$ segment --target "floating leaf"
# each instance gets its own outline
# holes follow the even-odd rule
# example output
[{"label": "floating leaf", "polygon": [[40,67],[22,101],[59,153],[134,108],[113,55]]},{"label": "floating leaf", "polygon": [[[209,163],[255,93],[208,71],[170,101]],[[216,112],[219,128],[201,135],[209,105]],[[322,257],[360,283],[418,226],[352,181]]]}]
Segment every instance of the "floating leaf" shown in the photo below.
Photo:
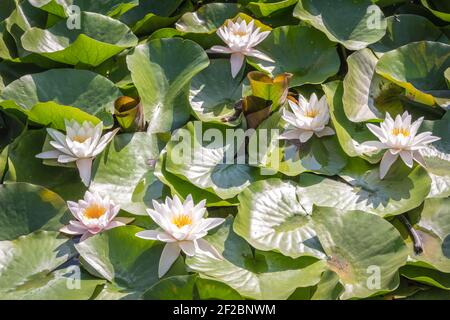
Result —
[{"label": "floating leaf", "polygon": [[365,48],[370,44],[379,41],[384,35],[386,31],[386,23],[383,13],[380,8],[369,0],[341,0],[338,2],[331,0],[320,1],[308,0],[300,0],[297,5],[294,11],[294,16],[302,20],[307,22],[327,35],[331,41],[342,43],[348,50],[359,50]]}]

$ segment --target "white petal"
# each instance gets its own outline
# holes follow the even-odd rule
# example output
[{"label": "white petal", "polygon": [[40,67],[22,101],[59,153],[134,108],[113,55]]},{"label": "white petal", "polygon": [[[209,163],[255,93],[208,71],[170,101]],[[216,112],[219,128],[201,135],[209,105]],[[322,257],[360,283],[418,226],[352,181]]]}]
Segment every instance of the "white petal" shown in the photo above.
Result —
[{"label": "white petal", "polygon": [[39,154],[35,156],[36,158],[43,159],[57,159],[61,154],[62,153],[56,150],[50,150],[52,151],[47,151]]},{"label": "white petal", "polygon": [[300,135],[300,133],[304,132],[303,130],[295,129],[293,130],[289,130],[278,136],[278,139],[282,140],[283,139],[294,139],[298,140]]},{"label": "white petal", "polygon": [[180,248],[177,243],[167,243],[164,248],[161,255],[159,263],[158,274],[159,278],[162,278],[169,270],[178,257],[180,253]]},{"label": "white petal", "polygon": [[78,235],[83,234],[85,233],[87,229],[79,227],[70,224],[60,228],[60,230],[59,231],[66,234],[71,235]]},{"label": "white petal", "polygon": [[275,61],[267,55],[258,50],[254,49],[248,49],[246,53],[247,56],[252,56],[262,60],[274,63]]},{"label": "white petal", "polygon": [[139,238],[149,240],[158,240],[157,236],[162,232],[155,230],[146,230],[144,231],[143,231],[136,233],[136,236]]},{"label": "white petal", "polygon": [[127,224],[131,223],[132,222],[136,219],[132,218],[126,217],[116,217],[115,219],[114,217],[114,221],[118,221],[126,225]]},{"label": "white petal", "polygon": [[414,151],[413,154],[413,159],[423,167],[427,168],[426,167],[426,163],[421,153],[419,152],[421,151]]},{"label": "white petal", "polygon": [[231,66],[231,73],[233,78],[235,78],[239,72],[243,65],[244,60],[245,56],[241,53],[233,53],[231,56],[230,60]]},{"label": "white petal", "polygon": [[401,158],[406,165],[410,168],[414,167],[413,166],[413,156],[411,151],[408,151],[404,150],[406,151],[402,151],[399,153]]},{"label": "white petal", "polygon": [[303,143],[307,142],[313,135],[315,133],[312,131],[305,131],[301,133],[299,137],[300,141]]},{"label": "white petal", "polygon": [[207,240],[201,239],[197,239],[195,243],[197,247],[197,250],[205,253],[217,259],[221,259],[224,257],[217,251],[218,250],[206,241]]},{"label": "white petal", "polygon": [[212,47],[208,50],[208,52],[217,53],[222,53],[226,54],[233,53],[233,52],[230,48],[222,46],[216,45]]},{"label": "white petal", "polygon": [[334,135],[335,133],[335,132],[332,128],[328,127],[325,127],[324,129],[318,132],[315,132],[315,134],[319,137]]},{"label": "white petal", "polygon": [[91,173],[93,160],[92,158],[87,158],[85,159],[78,159],[76,162],[77,167],[82,181],[86,186],[89,186],[91,177]]},{"label": "white petal", "polygon": [[207,218],[202,221],[202,231],[208,231],[216,227],[225,222],[225,219],[221,218]]},{"label": "white petal", "polygon": [[383,130],[378,126],[368,123],[370,124],[367,124],[368,129],[378,138],[382,141],[386,140],[385,139],[385,136]]},{"label": "white petal", "polygon": [[399,155],[393,155],[390,151],[386,151],[381,161],[380,166],[380,179],[383,179],[386,175],[393,163],[397,160],[398,156]]},{"label": "white petal", "polygon": [[58,157],[58,162],[61,163],[66,163],[73,162],[77,160],[77,158],[67,155],[63,154]]},{"label": "white petal", "polygon": [[192,256],[191,257],[195,255],[195,249],[196,249],[193,241],[179,241],[178,244],[183,252],[188,256]]}]

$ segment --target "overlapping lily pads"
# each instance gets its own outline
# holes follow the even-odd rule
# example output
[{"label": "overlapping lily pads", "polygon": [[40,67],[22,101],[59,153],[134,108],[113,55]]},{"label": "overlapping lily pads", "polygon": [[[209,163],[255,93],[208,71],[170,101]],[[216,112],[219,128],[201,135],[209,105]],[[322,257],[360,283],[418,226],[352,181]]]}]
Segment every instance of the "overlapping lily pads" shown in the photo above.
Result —
[{"label": "overlapping lily pads", "polygon": [[291,87],[298,86],[309,83],[315,84],[321,83],[330,77],[336,74],[339,69],[340,61],[335,44],[327,39],[322,33],[310,27],[304,26],[284,26],[272,30],[271,34],[258,46],[258,50],[261,50],[274,60],[276,63],[267,62],[251,58],[250,63],[259,69],[270,72],[273,76],[286,72],[293,74],[290,84]]},{"label": "overlapping lily pads", "polygon": [[114,19],[94,13],[83,13],[78,17],[72,17],[69,19],[78,19],[82,22],[78,28],[74,27],[72,31],[69,27],[69,22],[61,22],[49,29],[32,28],[26,31],[22,38],[22,43],[25,49],[31,52],[39,54],[52,60],[66,64],[96,66],[127,48],[135,46],[138,40],[135,35],[131,32],[127,26]]}]

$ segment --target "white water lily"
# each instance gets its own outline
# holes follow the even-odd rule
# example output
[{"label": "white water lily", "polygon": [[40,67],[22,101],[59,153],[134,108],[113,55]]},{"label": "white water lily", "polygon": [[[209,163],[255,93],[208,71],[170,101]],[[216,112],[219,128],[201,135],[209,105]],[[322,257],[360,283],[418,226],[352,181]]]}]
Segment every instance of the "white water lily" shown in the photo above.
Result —
[{"label": "white water lily", "polygon": [[194,256],[197,252],[201,252],[209,254],[219,259],[221,256],[214,247],[209,244],[206,240],[202,239],[210,229],[212,229],[223,223],[226,219],[218,218],[203,218],[206,211],[205,204],[205,199],[196,206],[190,194],[182,204],[179,198],[175,195],[173,200],[167,197],[165,203],[161,204],[154,200],[153,203],[154,210],[148,209],[147,211],[149,215],[163,230],[148,230],[137,233],[136,236],[143,239],[152,240],[159,240],[167,243],[164,248],[159,263],[159,268],[158,273],[160,278],[168,271],[182,251],[188,256]]},{"label": "white water lily", "polygon": [[95,125],[90,122],[86,121],[81,125],[74,120],[70,121],[65,120],[66,131],[66,135],[54,129],[48,128],[47,132],[54,141],[50,141],[51,146],[56,149],[35,155],[37,158],[46,159],[56,159],[60,163],[66,163],[75,162],[79,171],[82,182],[88,187],[90,183],[92,164],[94,158],[101,153],[119,130],[119,128],[107,133],[102,138],[103,126],[103,122]]},{"label": "white water lily", "polygon": [[325,95],[319,100],[314,92],[311,96],[309,101],[300,94],[299,96],[298,104],[288,99],[288,101],[293,113],[284,109],[282,118],[289,123],[290,127],[287,131],[280,135],[280,139],[297,139],[304,143],[308,141],[314,134],[319,137],[334,135],[335,133],[333,129],[327,126],[330,118],[329,109]]},{"label": "white water lily", "polygon": [[76,220],[71,220],[68,225],[61,228],[60,232],[71,235],[82,235],[80,241],[83,241],[92,236],[106,230],[125,225],[133,220],[129,218],[116,217],[120,209],[120,205],[115,205],[107,196],[103,197],[98,194],[99,193],[87,191],[85,194],[84,199],[77,202],[68,201],[67,204],[69,209]]},{"label": "white water lily", "polygon": [[265,61],[274,62],[270,57],[258,50],[254,49],[254,47],[261,43],[270,33],[270,31],[265,31],[261,32],[259,27],[255,28],[254,20],[248,23],[244,20],[238,18],[236,22],[230,20],[223,26],[216,31],[218,35],[227,45],[227,47],[216,45],[212,47],[209,51],[219,53],[231,54],[230,63],[231,61],[231,70],[232,76],[234,79],[242,67],[244,62],[245,56],[252,56]]},{"label": "white water lily", "polygon": [[379,127],[373,124],[367,124],[368,129],[381,141],[369,141],[362,144],[368,151],[367,153],[372,153],[381,150],[388,149],[381,160],[380,167],[380,179],[383,179],[395,161],[400,157],[408,167],[412,168],[414,160],[425,168],[425,162],[421,154],[420,150],[427,148],[427,144],[440,140],[440,137],[432,136],[432,132],[425,132],[418,134],[417,133],[423,121],[423,116],[411,124],[412,118],[407,111],[402,115],[397,115],[394,121],[388,112],[384,121]]}]

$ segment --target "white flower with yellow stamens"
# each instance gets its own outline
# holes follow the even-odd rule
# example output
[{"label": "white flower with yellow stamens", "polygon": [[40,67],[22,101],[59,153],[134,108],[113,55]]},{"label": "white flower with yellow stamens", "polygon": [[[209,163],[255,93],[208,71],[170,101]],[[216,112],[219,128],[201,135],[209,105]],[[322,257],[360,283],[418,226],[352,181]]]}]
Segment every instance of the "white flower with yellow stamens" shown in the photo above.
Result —
[{"label": "white flower with yellow stamens", "polygon": [[120,206],[116,205],[107,197],[103,197],[98,194],[87,191],[83,200],[79,200],[78,203],[70,201],[67,202],[69,209],[76,220],[71,220],[69,224],[60,229],[60,232],[71,235],[82,235],[80,241],[83,241],[88,238],[103,231],[111,229],[116,227],[123,226],[132,221],[132,219],[116,217],[120,209]]},{"label": "white flower with yellow stamens", "polygon": [[119,129],[114,130],[105,134],[102,138],[103,124],[101,121],[98,126],[86,121],[81,125],[74,120],[70,121],[65,120],[66,130],[66,135],[54,129],[48,128],[47,132],[54,141],[50,141],[51,146],[56,149],[35,155],[37,158],[46,159],[56,159],[60,163],[65,163],[76,162],[82,181],[87,187],[90,183],[92,163],[94,158],[101,153],[112,139]]},{"label": "white flower with yellow stamens", "polygon": [[147,211],[149,215],[163,230],[148,230],[137,233],[136,236],[143,239],[152,240],[159,240],[167,243],[164,248],[160,260],[158,273],[160,278],[168,271],[179,255],[181,250],[188,256],[193,256],[198,252],[205,252],[217,258],[221,257],[219,253],[203,238],[209,230],[214,228],[224,222],[225,220],[221,218],[203,218],[206,211],[205,204],[205,199],[195,206],[191,195],[190,194],[182,204],[179,198],[175,195],[173,200],[167,197],[165,203],[160,204],[153,199],[153,204],[154,210],[148,209]]},{"label": "white flower with yellow stamens", "polygon": [[289,124],[291,128],[282,134],[280,135],[280,139],[297,139],[304,143],[308,141],[314,134],[319,137],[334,135],[335,133],[333,129],[327,126],[330,118],[329,109],[325,95],[319,100],[314,92],[311,96],[309,101],[300,94],[299,97],[298,104],[288,99],[288,101],[293,113],[284,109],[282,118]]},{"label": "white flower with yellow stamens", "polygon": [[412,118],[406,111],[403,115],[399,115],[393,120],[389,113],[386,113],[386,117],[379,127],[373,124],[367,124],[368,129],[381,141],[371,141],[365,142],[361,145],[368,150],[364,153],[372,153],[381,150],[388,149],[381,160],[380,167],[380,179],[383,179],[394,162],[400,157],[408,167],[412,168],[414,160],[425,167],[425,163],[420,151],[425,148],[431,143],[440,140],[440,137],[432,136],[432,132],[425,132],[417,134],[419,128],[423,121],[423,117],[411,124]]},{"label": "white flower with yellow stamens", "polygon": [[261,43],[270,33],[270,31],[261,32],[259,27],[255,29],[254,20],[248,23],[244,20],[238,18],[236,22],[230,20],[223,26],[216,31],[218,35],[227,45],[227,47],[216,45],[209,50],[210,52],[231,54],[230,63],[231,61],[231,68],[232,78],[236,77],[244,62],[245,56],[252,56],[265,61],[274,62],[270,57],[258,50],[254,49],[254,47]]}]

